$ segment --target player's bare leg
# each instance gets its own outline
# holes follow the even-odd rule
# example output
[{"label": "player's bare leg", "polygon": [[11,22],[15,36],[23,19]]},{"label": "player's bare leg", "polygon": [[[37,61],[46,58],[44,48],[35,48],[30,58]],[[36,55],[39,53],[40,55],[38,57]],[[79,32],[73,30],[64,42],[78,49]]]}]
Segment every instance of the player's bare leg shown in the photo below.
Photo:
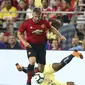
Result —
[{"label": "player's bare leg", "polygon": [[44,66],[46,65],[38,64],[38,68],[40,72],[43,72],[44,70]]},{"label": "player's bare leg", "polygon": [[28,75],[27,80],[27,84],[30,85],[31,85],[31,80],[34,70],[34,66],[36,61],[36,57],[35,56],[31,56],[30,58],[29,56],[29,63],[27,71],[27,77]]},{"label": "player's bare leg", "polygon": [[76,50],[77,51],[72,51],[74,52],[70,55],[66,57],[59,63],[53,63],[52,65],[52,69],[53,67],[54,71],[57,71],[64,67],[66,65],[75,57],[82,59],[83,59],[83,55]]}]

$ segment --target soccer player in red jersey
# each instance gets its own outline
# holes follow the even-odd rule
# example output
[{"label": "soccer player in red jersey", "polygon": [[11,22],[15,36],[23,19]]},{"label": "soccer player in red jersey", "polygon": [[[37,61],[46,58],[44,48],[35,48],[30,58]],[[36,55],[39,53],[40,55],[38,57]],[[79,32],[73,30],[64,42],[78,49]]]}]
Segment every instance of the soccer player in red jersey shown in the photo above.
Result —
[{"label": "soccer player in red jersey", "polygon": [[[32,14],[33,16],[34,17],[25,21],[21,24],[19,29],[17,35],[20,41],[24,44],[27,49],[27,53],[29,61],[28,69],[27,76],[28,74],[28,78],[27,81],[28,85],[31,85],[31,80],[34,69],[35,62],[39,63],[38,64],[38,67],[40,72],[43,72],[45,63],[46,63],[45,54],[46,56],[46,51],[45,47],[47,39],[46,34],[47,29],[53,31],[54,33],[59,35],[62,40],[65,40],[65,37],[61,35],[61,34],[57,29],[50,25],[48,21],[44,19],[42,19],[42,14],[40,8],[34,8]],[[25,31],[26,32],[26,36],[27,38],[25,41],[24,38],[22,36],[22,35]]]}]

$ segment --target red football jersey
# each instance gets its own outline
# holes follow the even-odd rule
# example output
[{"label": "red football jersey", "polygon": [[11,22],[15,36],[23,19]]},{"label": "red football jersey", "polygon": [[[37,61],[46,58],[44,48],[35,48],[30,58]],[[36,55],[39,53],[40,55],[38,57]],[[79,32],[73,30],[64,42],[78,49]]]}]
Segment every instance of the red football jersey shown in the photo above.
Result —
[{"label": "red football jersey", "polygon": [[26,35],[27,39],[26,39],[28,42],[36,44],[37,43],[45,43],[47,39],[46,37],[46,33],[47,29],[50,29],[51,27],[50,23],[46,20],[45,19],[41,19],[39,23],[35,23],[32,19],[29,19],[25,21],[20,25],[20,27],[18,31],[22,33],[25,31],[26,31]]}]

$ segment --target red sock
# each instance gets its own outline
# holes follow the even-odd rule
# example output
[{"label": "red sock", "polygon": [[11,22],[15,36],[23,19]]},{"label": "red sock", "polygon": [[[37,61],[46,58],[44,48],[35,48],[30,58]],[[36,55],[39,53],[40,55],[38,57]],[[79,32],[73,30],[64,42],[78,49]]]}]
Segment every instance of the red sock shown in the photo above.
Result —
[{"label": "red sock", "polygon": [[31,83],[31,79],[33,74],[33,72],[28,72],[27,75],[27,83]]},{"label": "red sock", "polygon": [[38,68],[37,67],[34,69],[34,73],[40,72]]},{"label": "red sock", "polygon": [[34,67],[34,65],[29,64],[28,66],[27,79],[27,83],[31,84],[31,79],[33,75]]}]

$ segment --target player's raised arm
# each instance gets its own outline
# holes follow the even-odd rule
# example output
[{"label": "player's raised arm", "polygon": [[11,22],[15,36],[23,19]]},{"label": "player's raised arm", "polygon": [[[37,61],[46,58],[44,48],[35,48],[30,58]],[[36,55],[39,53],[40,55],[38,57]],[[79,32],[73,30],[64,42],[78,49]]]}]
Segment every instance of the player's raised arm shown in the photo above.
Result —
[{"label": "player's raised arm", "polygon": [[66,40],[66,39],[55,27],[51,26],[51,31],[60,37],[61,40]]}]

